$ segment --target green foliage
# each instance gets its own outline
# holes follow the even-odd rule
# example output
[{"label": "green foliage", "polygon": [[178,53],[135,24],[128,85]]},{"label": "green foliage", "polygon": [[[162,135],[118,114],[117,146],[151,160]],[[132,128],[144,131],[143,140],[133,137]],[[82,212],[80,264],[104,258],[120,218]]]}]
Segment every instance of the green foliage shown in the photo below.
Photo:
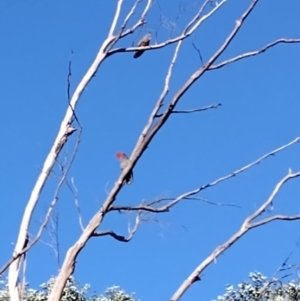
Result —
[{"label": "green foliage", "polygon": [[278,280],[269,280],[259,272],[249,273],[249,281],[245,281],[238,285],[238,288],[235,289],[232,285],[226,287],[226,293],[223,295],[218,297],[218,301],[300,301],[300,281],[292,281],[287,283],[283,283]]},{"label": "green foliage", "polygon": [[[300,301],[300,281],[291,281],[287,283],[283,283],[278,280],[269,280],[259,272],[249,273],[249,280],[241,283],[235,288],[231,285],[226,286],[226,293],[223,295],[218,297],[218,299],[212,301]],[[87,285],[82,286],[75,281],[73,277],[70,277],[65,288],[64,289],[61,301],[139,301],[131,295],[126,294],[124,290],[117,286],[110,287],[102,295],[87,295],[91,285],[85,284]],[[55,278],[51,278],[50,280],[40,286],[41,290],[30,289],[27,283],[24,294],[23,301],[47,301],[47,298],[53,286]],[[0,278],[0,301],[9,301],[7,286],[6,281]]]},{"label": "green foliage", "polygon": [[[61,301],[138,301],[131,295],[126,294],[124,290],[117,286],[110,287],[105,291],[103,295],[99,295],[87,296],[90,288],[88,284],[81,286],[75,281],[73,277],[70,277],[65,288],[64,289]],[[40,290],[37,290],[29,288],[27,283],[23,298],[23,301],[47,301],[47,298],[54,284],[55,277],[50,279],[50,280],[42,284]],[[8,289],[7,288],[6,281],[2,279],[0,281],[0,301],[9,301]]]}]

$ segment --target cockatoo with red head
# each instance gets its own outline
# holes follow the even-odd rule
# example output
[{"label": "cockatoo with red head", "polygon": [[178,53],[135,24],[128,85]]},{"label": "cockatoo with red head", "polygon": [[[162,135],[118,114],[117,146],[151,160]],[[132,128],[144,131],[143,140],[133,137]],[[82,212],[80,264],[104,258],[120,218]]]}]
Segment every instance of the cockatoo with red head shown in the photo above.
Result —
[{"label": "cockatoo with red head", "polygon": [[[124,170],[128,165],[130,161],[126,154],[122,152],[118,152],[116,155],[120,162],[120,166],[121,170]],[[126,184],[131,184],[133,181],[133,172],[131,171],[132,172],[128,173],[124,180]]]}]

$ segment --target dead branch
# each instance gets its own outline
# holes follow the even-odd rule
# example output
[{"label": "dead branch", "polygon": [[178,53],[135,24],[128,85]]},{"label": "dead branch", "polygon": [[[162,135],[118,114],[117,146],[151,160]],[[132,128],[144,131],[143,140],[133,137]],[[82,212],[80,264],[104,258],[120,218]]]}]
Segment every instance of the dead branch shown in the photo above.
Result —
[{"label": "dead branch", "polygon": [[[114,206],[112,205],[109,209],[109,211],[138,211],[140,210],[149,212],[158,213],[169,212],[171,208],[177,204],[182,200],[191,199],[191,197],[210,187],[214,186],[237,175],[258,164],[269,157],[274,155],[279,152],[299,142],[300,142],[300,137],[299,137],[286,144],[262,156],[256,160],[238,169],[233,172],[214,181],[210,183],[201,186],[193,190],[184,193],[177,197],[167,204],[160,207],[153,207],[153,205],[156,205],[163,200],[157,200],[149,204],[144,204],[136,206],[128,206],[124,205],[118,206]],[[167,199],[162,199],[165,200]]]},{"label": "dead branch", "polygon": [[252,223],[252,228],[260,226],[268,223],[275,220],[283,220],[290,221],[300,219],[300,214],[298,215],[291,216],[285,215],[276,215],[262,220],[258,222]]},{"label": "dead branch", "polygon": [[282,38],[280,39],[279,39],[270,43],[262,48],[261,49],[246,53],[242,54],[230,59],[224,61],[218,64],[210,66],[208,70],[213,70],[218,69],[237,61],[253,56],[255,56],[262,53],[278,44],[283,43],[300,43],[300,39],[290,39]]},{"label": "dead branch", "polygon": [[[200,9],[195,16],[187,25],[183,31],[181,35],[172,39],[168,39],[168,40],[159,44],[142,47],[136,47],[118,48],[112,49],[107,52],[107,57],[112,55],[116,53],[127,52],[134,52],[138,50],[143,50],[145,51],[157,49],[165,47],[168,45],[181,41],[189,37],[201,24],[218,10],[221,6],[227,2],[227,0],[221,0],[220,3],[216,3],[215,5],[210,12],[200,18],[200,14],[204,11],[201,7]],[[123,34],[122,37],[126,34],[128,34],[132,32],[133,31],[129,30]]]},{"label": "dead branch", "polygon": [[164,100],[169,91],[170,87],[170,81],[172,74],[173,68],[177,59],[179,50],[182,43],[180,40],[176,46],[171,62],[168,69],[167,75],[166,75],[164,87],[162,92],[154,108],[149,117],[148,121],[139,138],[137,144],[137,146],[141,144],[144,139],[144,138],[148,133],[150,129],[153,125],[154,124],[154,120],[157,116],[157,114],[160,109],[163,105]]},{"label": "dead branch", "polygon": [[114,33],[121,10],[122,4],[123,4],[123,0],[118,0],[117,4],[117,8],[111,25],[111,28],[110,28],[108,36],[113,36],[113,32]]},{"label": "dead branch", "polygon": [[[257,209],[254,213],[245,219],[240,229],[234,234],[223,244],[217,247],[183,282],[178,289],[170,299],[172,301],[178,301],[189,288],[190,288],[194,281],[193,281],[196,277],[200,277],[201,273],[224,252],[231,246],[235,243],[250,230],[254,228],[265,224],[277,219],[288,220],[296,220],[300,219],[300,215],[292,216],[285,216],[277,215],[261,221],[252,223],[253,219],[254,219],[261,215],[269,205],[273,202],[275,197],[284,184],[288,181],[292,179],[296,178],[300,176],[300,171],[295,173],[289,173],[280,181],[278,183],[268,199],[263,203],[261,207]],[[283,216],[285,218],[279,218]]]},{"label": "dead branch", "polygon": [[72,193],[74,198],[75,206],[77,210],[79,222],[80,227],[83,232],[84,230],[84,229],[82,217],[80,208],[78,200],[78,196],[77,189],[74,182],[74,178],[71,179],[71,183],[70,185],[67,181],[67,184],[69,188]]},{"label": "dead branch", "polygon": [[108,235],[113,237],[115,239],[121,242],[127,242],[131,239],[121,235],[119,235],[112,231],[113,230],[108,230],[106,231],[96,231],[92,236],[98,237],[101,236],[108,236]]},{"label": "dead branch", "polygon": [[130,29],[123,31],[122,35],[121,33],[121,38],[122,38],[128,35],[133,33],[136,29],[145,24],[145,19],[148,12],[152,3],[152,0],[147,0],[147,3],[142,14],[140,18],[135,25],[130,28]]},{"label": "dead branch", "polygon": [[[122,172],[114,186],[108,195],[101,208],[93,217],[77,241],[68,251],[61,269],[57,277],[52,290],[49,296],[49,301],[57,301],[60,299],[62,291],[69,276],[73,273],[75,266],[75,261],[78,255],[89,239],[101,223],[105,215],[115,200],[116,197],[121,188],[125,177],[133,168],[155,135],[165,123],[178,102],[185,93],[208,69],[226,49],[240,29],[249,15],[257,4],[259,0],[253,0],[240,19],[236,23],[235,27],[221,46],[210,59],[205,66],[202,67],[193,74],[174,96],[167,109],[150,131],[149,131],[145,137],[141,136],[130,158],[130,162],[126,168]],[[198,20],[189,31],[190,32],[206,18],[207,18],[221,6],[226,1],[224,0],[219,5],[214,8],[211,12]],[[100,50],[100,54],[107,46],[111,41],[111,39],[105,41]],[[111,50],[102,55],[106,58],[109,53],[112,54]],[[131,48],[132,51],[135,51],[139,48]],[[156,47],[160,46],[162,47],[166,44],[164,44],[154,46]],[[171,39],[166,43],[172,43]],[[145,49],[146,48],[141,48],[138,50]]]},{"label": "dead branch", "polygon": [[233,207],[240,208],[242,207],[235,204],[227,203],[223,203],[211,201],[204,198],[188,197],[185,199],[190,200],[197,200],[213,205],[218,206],[222,206]]},{"label": "dead branch", "polygon": [[[185,114],[188,113],[200,112],[215,108],[219,108],[217,107],[221,106],[221,103],[217,103],[219,104],[212,104],[212,105],[200,108],[187,110],[174,110],[173,109],[172,114],[183,114],[181,113]],[[157,114],[156,117],[160,117],[164,114]]]},{"label": "dead branch", "polygon": [[139,210],[136,217],[135,225],[131,230],[129,227],[128,231],[128,235],[127,237],[120,235],[117,234],[111,230],[105,231],[96,231],[91,235],[94,236],[98,237],[101,236],[106,236],[108,235],[121,242],[129,242],[133,237],[142,221],[141,217],[141,213]]},{"label": "dead branch", "polygon": [[267,158],[271,156],[273,156],[277,153],[287,148],[292,145],[300,142],[300,137],[297,137],[297,138],[286,144],[264,155],[258,159],[247,165],[235,171],[230,174],[220,178],[214,181],[199,188],[199,191],[197,191],[197,189],[193,191],[191,191],[191,195],[192,195],[201,191],[202,190],[206,189],[206,188],[214,186],[221,182],[233,177],[234,177],[238,174],[243,172],[253,166],[258,164]]},{"label": "dead branch", "polygon": [[204,65],[203,59],[201,53],[200,49],[198,48],[194,42],[192,42],[192,45],[193,47],[196,51],[199,57],[201,64]]},{"label": "dead branch", "polygon": [[[275,197],[278,193],[280,189],[288,180],[299,177],[300,176],[300,172],[296,173],[293,173],[289,171],[287,176],[280,181],[276,186],[274,190],[269,198],[266,202],[261,205],[261,207],[246,219],[246,223],[249,224],[257,218],[264,212],[266,211],[267,207],[271,205]],[[284,219],[288,217],[281,215],[275,215],[275,216],[265,219],[262,220],[258,222],[252,223],[252,227],[256,227],[264,224],[276,219]],[[290,217],[292,221],[292,217],[290,215]]]},{"label": "dead branch", "polygon": [[[33,240],[29,244],[28,235],[27,233],[26,238],[26,239],[22,248],[20,252],[14,254],[10,260],[2,267],[0,271],[0,275],[24,254],[39,241],[44,229],[45,229],[51,217],[51,214],[58,200],[58,198],[59,192],[62,186],[65,182],[67,178],[68,173],[72,165],[79,147],[82,128],[80,128],[79,135],[78,135],[76,144],[70,161],[66,168],[60,168],[63,173],[62,178],[61,178],[54,194],[53,200],[52,201],[45,216],[44,220],[40,227],[38,232]],[[18,266],[20,265],[20,261],[19,260]]]},{"label": "dead branch", "polygon": [[158,213],[169,212],[169,209],[175,205],[172,201],[171,205],[169,204],[166,205],[158,208],[146,205],[132,206],[121,205],[115,206],[111,206],[109,209],[109,211],[145,211],[154,213]]},{"label": "dead branch", "polygon": [[52,249],[57,261],[57,262],[59,269],[61,265],[60,254],[59,243],[58,234],[59,216],[57,209],[55,216],[53,213],[52,216],[50,218],[51,223],[48,223],[52,226],[50,226],[50,230],[48,230],[48,225],[47,228],[48,232],[52,242],[48,243],[45,242],[43,243],[47,245]]},{"label": "dead branch", "polygon": [[[200,200],[207,203],[214,205],[221,206],[228,206],[240,208],[240,206],[234,204],[218,203],[199,198],[192,198],[186,197],[179,200],[175,199],[174,200],[174,201],[166,205],[159,207],[153,207],[153,205],[150,206],[149,204],[145,205],[131,206],[121,205],[111,206],[109,210],[110,211],[144,211],[154,213],[162,213],[169,212],[172,207],[176,205],[179,201],[184,200]],[[155,202],[159,202],[161,200],[159,200]]]},{"label": "dead branch", "polygon": [[[70,58],[68,65],[67,83],[67,96],[68,102],[69,102],[71,98],[70,93],[71,84],[72,72],[72,62]],[[73,55],[73,51],[71,51],[71,56]]]},{"label": "dead branch", "polygon": [[[128,22],[133,15],[135,14],[135,9],[136,11],[137,5],[143,0],[136,0],[131,9],[125,18],[125,19],[122,25],[119,34],[119,38],[122,35],[126,27]],[[148,11],[151,3],[151,1],[148,1],[148,5],[146,7],[146,12],[144,10],[144,12],[139,20],[143,22],[144,21],[144,17],[146,13]]]},{"label": "dead branch", "polygon": [[30,243],[28,242],[26,247],[24,248],[19,252],[14,254],[10,260],[0,269],[0,275],[4,273],[8,267],[18,259],[24,254],[39,241],[40,238],[50,219],[51,213],[56,204],[56,202],[59,200],[56,198],[54,198],[50,205],[43,222],[38,232],[35,237]]},{"label": "dead branch", "polygon": [[[122,25],[119,33],[119,37],[121,36],[124,31],[124,30],[126,27],[128,22],[132,16],[133,16],[138,5],[141,1],[142,0],[136,0],[131,9],[127,15]],[[120,16],[116,17],[119,18],[119,17]]]},{"label": "dead branch", "polygon": [[[31,195],[24,212],[16,245],[12,258],[4,266],[0,271],[0,274],[4,272],[9,267],[8,280],[9,293],[12,300],[16,301],[20,301],[20,296],[18,290],[18,284],[17,284],[19,273],[19,269],[21,262],[21,256],[27,252],[34,244],[38,242],[50,219],[52,211],[58,200],[58,194],[67,176],[71,166],[74,160],[79,146],[82,129],[80,122],[74,113],[74,108],[76,105],[78,99],[73,96],[70,102],[68,99],[68,106],[66,114],[58,134],[52,147],[50,152],[45,160],[44,165],[37,181],[31,193]],[[74,115],[79,125],[79,132],[74,150],[69,164],[65,170],[62,170],[63,174],[55,192],[53,200],[50,205],[43,222],[34,240],[25,248],[23,248],[28,238],[28,231],[31,219],[36,205],[39,199],[39,197],[54,165],[63,147],[68,140],[68,139],[77,129],[71,126]]]},{"label": "dead branch", "polygon": [[115,30],[116,24],[119,17],[123,0],[119,0],[113,22],[109,32],[107,40],[109,40],[109,41],[105,47],[103,48],[105,53],[108,54],[112,47],[121,39],[134,32],[134,31],[145,23],[145,19],[146,15],[150,8],[152,1],[153,0],[147,0],[147,3],[143,12],[141,16],[134,26],[126,30],[125,29],[127,25],[127,24],[131,17],[135,12],[137,6],[140,1],[141,0],[137,0],[132,7],[132,8],[126,17],[120,29],[118,34],[115,36],[113,34]]},{"label": "dead branch", "polygon": [[259,0],[253,0],[249,7],[241,17],[240,20],[236,21],[236,25],[225,41],[221,46],[210,59],[205,66],[202,67],[192,74],[190,77],[174,96],[172,100],[160,118],[145,137],[141,135],[137,144],[133,152],[134,156],[130,158],[133,162],[133,166],[136,164],[137,160],[141,155],[156,134],[161,128],[167,120],[181,98],[192,85],[198,80],[226,49],[240,29],[243,24]]},{"label": "dead branch", "polygon": [[[68,65],[67,84],[67,97],[69,108],[72,110],[74,119],[75,119],[78,124],[81,129],[82,127],[73,108],[70,104],[70,98],[71,100],[70,91],[71,87],[72,69],[72,61],[70,57],[70,59]],[[63,145],[67,142],[67,138],[77,129],[75,129],[71,127],[70,126],[68,131],[63,138],[64,140],[64,142],[61,147],[60,145],[58,148],[60,148],[56,151],[60,152],[60,149],[61,151]],[[73,52],[73,51],[71,51],[71,56],[72,58]]]},{"label": "dead branch", "polygon": [[[52,290],[48,299],[50,301],[56,301],[60,300],[61,294],[68,278],[74,271],[76,259],[82,249],[98,228],[109,209],[115,200],[121,188],[125,177],[132,169],[151,141],[167,120],[176,105],[185,93],[209,68],[226,49],[241,27],[246,19],[254,8],[259,0],[254,0],[250,5],[227,38],[223,44],[210,59],[207,64],[199,69],[192,75],[175,95],[166,110],[155,125],[150,129],[146,136],[139,140],[130,158],[130,164],[124,169],[105,200],[101,208],[93,217],[74,245],[69,248],[60,271],[56,279]],[[146,50],[148,47],[135,47],[109,50],[117,38],[113,36],[120,10],[122,1],[119,0],[115,16],[108,36],[101,47],[93,63],[80,83],[74,93],[70,103],[73,109],[74,109],[81,94],[92,78],[96,73],[103,60],[113,53],[127,51]],[[157,45],[151,46],[148,48],[160,48],[172,43],[178,42],[179,46],[181,41],[194,31],[201,23],[210,16],[222,5],[227,1],[223,0],[218,4],[206,15],[200,18],[179,37]],[[57,138],[61,138],[68,123],[68,111],[62,123],[61,129]],[[53,154],[51,151],[45,163],[47,168],[52,168],[51,164],[46,164],[51,162],[52,157],[48,160],[49,156]],[[121,37],[123,37],[131,32],[132,28],[124,31]],[[191,280],[195,281],[198,276],[194,276]]]},{"label": "dead branch", "polygon": [[[77,129],[71,126],[69,126],[67,130],[62,137],[56,147],[55,152],[58,155],[61,151],[64,145],[67,143],[69,136],[71,136]],[[75,114],[74,116],[76,116]],[[77,117],[76,118],[77,120]]]}]

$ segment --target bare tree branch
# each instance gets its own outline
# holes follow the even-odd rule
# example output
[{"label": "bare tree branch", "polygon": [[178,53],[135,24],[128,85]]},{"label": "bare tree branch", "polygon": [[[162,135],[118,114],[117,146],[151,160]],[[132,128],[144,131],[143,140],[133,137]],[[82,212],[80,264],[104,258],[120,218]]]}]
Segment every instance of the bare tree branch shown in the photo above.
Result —
[{"label": "bare tree branch", "polygon": [[279,39],[270,43],[262,48],[261,49],[246,53],[242,54],[230,59],[224,61],[218,64],[210,66],[208,70],[213,70],[221,68],[232,63],[248,57],[255,56],[262,53],[278,44],[283,43],[300,43],[300,39],[290,39],[282,38],[280,39]]},{"label": "bare tree branch", "polygon": [[127,237],[120,235],[117,234],[111,230],[105,231],[96,231],[91,235],[96,237],[101,236],[106,236],[108,235],[121,242],[129,242],[133,237],[142,221],[141,217],[141,213],[140,210],[137,214],[135,224],[133,228],[132,229],[128,229],[129,231],[127,232],[129,232]]},{"label": "bare tree branch", "polygon": [[[204,107],[195,109],[185,110],[174,110],[173,109],[172,114],[180,114],[199,112],[205,111],[210,109],[217,108],[222,105],[220,104],[222,103],[217,103],[219,104],[214,104]],[[160,117],[164,114],[157,114],[156,117]]]},{"label": "bare tree branch", "polygon": [[199,191],[195,190],[190,193],[194,194],[199,192],[202,190],[206,189],[206,188],[214,186],[221,182],[233,177],[234,177],[238,174],[243,172],[253,166],[258,164],[262,161],[271,156],[273,156],[277,153],[287,148],[292,145],[300,142],[300,137],[297,137],[297,138],[286,144],[264,155],[258,159],[247,165],[235,171],[230,174],[220,178],[214,181],[199,188]]},{"label": "bare tree branch", "polygon": [[[0,274],[4,272],[9,266],[8,281],[8,285],[10,298],[15,301],[20,301],[20,297],[17,284],[19,272],[19,268],[21,263],[21,256],[27,252],[40,238],[44,229],[47,225],[51,216],[52,211],[56,204],[59,192],[65,180],[76,155],[80,140],[82,128],[78,119],[74,113],[75,106],[80,95],[77,98],[73,96],[70,102],[68,99],[68,106],[66,114],[54,143],[45,161],[42,170],[32,191],[23,216],[15,249],[12,257],[4,267],[0,270]],[[67,143],[68,139],[77,129],[71,126],[73,119],[74,116],[80,128],[75,148],[69,164],[65,170],[63,170],[63,175],[54,194],[54,198],[50,205],[44,220],[34,240],[24,249],[24,245],[27,239],[29,226],[35,207],[39,199],[39,197],[53,167],[63,147]],[[68,78],[68,88],[69,90],[70,78],[71,70],[69,69]],[[79,85],[75,92],[78,91],[80,84]],[[69,63],[69,68],[72,67]]]},{"label": "bare tree branch", "polygon": [[[252,227],[251,228],[257,227],[268,223],[275,220],[284,220],[289,221],[296,220],[300,219],[300,214],[298,215],[291,216],[285,215],[275,215],[273,216],[262,220],[254,223],[252,223]],[[298,175],[299,177],[299,174]]]},{"label": "bare tree branch", "polygon": [[[221,0],[220,3],[216,3],[212,10],[208,13],[202,17],[200,19],[200,14],[203,12],[202,7],[195,16],[188,24],[183,31],[182,34],[175,38],[171,39],[168,40],[159,44],[142,47],[137,47],[117,48],[108,51],[107,56],[107,57],[110,56],[115,53],[124,52],[134,52],[138,50],[152,50],[162,48],[166,46],[183,40],[190,36],[201,24],[203,22],[216,12],[223,4],[227,2],[227,0]],[[124,32],[123,37],[125,33],[127,34],[130,32]]]},{"label": "bare tree branch", "polygon": [[191,199],[191,196],[195,195],[208,188],[216,185],[223,181],[227,180],[233,177],[258,164],[269,157],[274,155],[279,152],[295,144],[300,142],[300,137],[299,137],[286,144],[262,156],[256,160],[231,173],[216,180],[212,182],[190,191],[184,193],[177,197],[167,204],[160,207],[153,207],[153,205],[157,205],[161,200],[155,201],[150,204],[144,204],[136,206],[116,205],[110,207],[108,211],[122,211],[120,210],[129,211],[139,211],[139,210],[157,213],[169,212],[170,209],[177,204],[182,200]]},{"label": "bare tree branch", "polygon": [[141,16],[137,23],[131,28],[123,32],[121,36],[122,38],[128,35],[129,34],[133,33],[137,28],[145,24],[145,18],[149,10],[152,3],[152,0],[147,0],[147,3]]},{"label": "bare tree branch", "polygon": [[74,178],[71,179],[71,184],[67,183],[69,188],[72,193],[74,197],[74,200],[78,215],[79,223],[81,230],[84,231],[84,229],[82,217],[80,208],[78,200],[78,196],[77,189],[74,182]]},{"label": "bare tree branch", "polygon": [[[173,206],[169,204],[166,205],[158,208],[146,205],[130,206],[123,205],[111,206],[109,210],[110,211],[145,211],[154,213],[158,213],[169,212],[169,209]],[[173,205],[173,202],[172,203]]]},{"label": "bare tree branch", "polygon": [[[175,95],[163,114],[155,125],[149,131],[145,137],[145,128],[139,139],[130,158],[130,162],[126,168],[124,168],[118,180],[108,195],[101,208],[90,221],[85,230],[74,245],[70,247],[66,255],[65,260],[55,282],[53,289],[50,294],[49,301],[58,301],[64,286],[68,278],[73,272],[76,258],[96,229],[101,223],[105,215],[115,200],[116,197],[122,186],[125,177],[133,168],[155,135],[165,123],[178,102],[185,93],[208,69],[226,49],[258,2],[260,0],[253,0],[250,5],[238,21],[236,21],[236,25],[225,41],[205,65],[195,72],[179,90]],[[191,33],[200,23],[211,15],[226,1],[222,0],[211,12],[199,19],[189,32]],[[179,40],[170,40],[154,47],[160,48],[164,46],[168,43],[179,41]],[[124,50],[113,50],[105,53],[105,57],[117,51],[124,51]],[[138,48],[127,48],[126,50],[130,49],[134,52]],[[105,42],[101,49],[105,49],[107,42]],[[144,127],[147,128],[148,124]]]},{"label": "bare tree branch", "polygon": [[[68,69],[67,82],[67,96],[68,102],[69,102],[71,98],[70,93],[71,84],[72,72],[72,62],[70,58],[68,65]],[[71,56],[73,55],[73,51],[71,51]]]},{"label": "bare tree branch", "polygon": [[162,92],[152,112],[151,113],[147,123],[141,134],[137,143],[137,147],[141,144],[145,137],[148,133],[150,129],[153,125],[158,112],[163,105],[164,100],[169,91],[170,87],[170,81],[172,74],[173,68],[177,59],[178,54],[180,47],[182,43],[180,40],[176,46],[176,47],[170,64],[168,70],[165,80],[165,84]]},{"label": "bare tree branch", "polygon": [[281,188],[285,183],[291,179],[296,178],[300,176],[300,172],[295,173],[290,173],[286,176],[280,181],[278,183],[270,196],[267,201],[265,201],[261,207],[257,209],[254,213],[245,219],[240,229],[234,234],[223,244],[219,246],[198,266],[183,282],[178,289],[170,299],[172,301],[178,301],[183,295],[191,286],[195,282],[194,279],[200,276],[203,271],[218,257],[226,250],[235,243],[251,229],[270,222],[277,219],[288,220],[296,220],[300,219],[300,215],[292,216],[285,216],[277,215],[263,220],[259,222],[251,223],[253,219],[259,216],[264,212],[266,207],[270,205]]},{"label": "bare tree branch", "polygon": [[[153,201],[151,206],[148,204],[135,206],[123,205],[117,205],[113,206],[108,210],[111,211],[143,211],[155,213],[162,213],[169,212],[172,207],[176,205],[179,201],[176,200],[179,198],[177,198],[172,202],[170,203],[160,207],[154,207],[152,206],[156,203],[160,202],[160,199],[154,202]],[[213,205],[222,206],[227,206],[240,208],[240,206],[233,204],[222,203],[218,203],[206,200],[202,198],[192,198],[186,197],[179,200],[199,200]],[[175,203],[174,201],[178,202]]]},{"label": "bare tree branch", "polygon": [[203,59],[201,53],[200,49],[198,48],[194,42],[192,44],[193,48],[197,51],[201,64],[204,65]]},{"label": "bare tree branch", "polygon": [[105,231],[97,231],[91,236],[98,236],[96,237],[103,236],[111,236],[115,239],[121,242],[127,242],[131,239],[126,238],[125,236],[119,235],[112,231],[112,230],[109,230]]},{"label": "bare tree branch", "polygon": [[56,203],[58,200],[58,198],[54,198],[50,205],[44,220],[41,226],[40,227],[38,232],[33,240],[29,243],[28,243],[26,247],[22,249],[19,253],[14,254],[12,258],[0,269],[0,275],[4,273],[8,267],[18,259],[24,254],[32,247],[38,242],[42,234],[50,219],[51,213],[56,204]]},{"label": "bare tree branch", "polygon": [[[196,16],[189,22],[185,30],[185,32],[189,32],[189,30],[194,28],[194,30],[203,22],[198,23],[199,19],[200,21],[200,16],[201,16],[204,10],[208,5],[209,3],[213,5],[210,7],[213,7],[215,5],[216,10],[227,1],[227,0],[222,3],[217,3],[217,2],[213,4],[214,3],[210,0],[206,0],[202,5]],[[212,14],[214,13],[213,11]]]},{"label": "bare tree branch", "polygon": [[[82,129],[82,127],[73,108],[70,104],[70,98],[71,100],[70,91],[71,87],[72,71],[72,60],[71,60],[73,53],[73,51],[71,51],[71,57],[69,61],[68,67],[67,82],[67,98],[69,107],[72,111],[73,112],[73,116],[80,128]],[[67,139],[76,129],[70,126],[68,131],[63,138],[64,143],[60,143],[62,144],[59,149],[59,146],[57,151],[59,152],[62,147],[67,141]]]},{"label": "bare tree branch", "polygon": [[[74,160],[80,143],[80,139],[82,128],[80,128],[80,129],[71,159],[69,163],[66,168],[61,167],[62,175],[62,177],[59,182],[57,187],[52,201],[45,216],[44,220],[40,227],[38,232],[33,240],[29,244],[28,238],[28,234],[26,235],[26,239],[23,247],[19,253],[15,253],[9,261],[2,267],[0,271],[0,275],[13,263],[16,261],[32,247],[38,242],[42,234],[48,223],[51,218],[51,214],[58,200],[58,198],[59,192],[62,186],[65,182],[67,178],[68,173],[72,165]],[[20,260],[18,264],[19,266],[20,264]],[[79,120],[78,123],[80,124]]]},{"label": "bare tree branch", "polygon": [[[274,190],[267,201],[261,205],[261,207],[246,219],[246,223],[249,224],[257,218],[264,212],[266,211],[267,207],[271,205],[275,197],[278,193],[283,184],[289,180],[300,176],[300,172],[296,173],[291,173],[293,172],[289,171],[288,175],[279,182],[276,186]],[[257,225],[255,226],[259,226],[273,220],[273,219],[282,219],[279,217],[285,217],[281,215],[277,215],[272,217],[274,218],[272,219],[268,218],[259,222],[253,223],[252,226]]]},{"label": "bare tree branch", "polygon": [[[233,39],[259,0],[253,0],[248,8],[238,21],[230,34],[221,46],[204,66],[194,72],[182,86],[174,96],[164,112],[158,120],[154,120],[168,92],[169,81],[166,77],[166,83],[163,91],[132,153],[128,166],[124,169],[103,203],[101,208],[94,215],[74,245],[70,247],[66,254],[63,264],[48,298],[49,301],[59,301],[64,287],[68,278],[74,271],[77,257],[90,238],[95,235],[97,229],[110,209],[122,187],[124,180],[127,175],[133,168],[156,134],[168,119],[174,110],[177,104],[185,93],[214,63],[226,49]],[[25,211],[15,252],[19,252],[24,241],[24,236],[27,232],[32,213],[39,198],[39,196],[58,155],[62,148],[60,144],[66,136],[73,120],[73,113],[81,95],[97,71],[103,61],[109,56],[115,53],[120,52],[142,50],[158,49],[170,44],[178,42],[168,73],[169,79],[172,72],[172,67],[176,60],[178,51],[183,40],[192,34],[200,25],[204,21],[220,8],[227,0],[222,0],[212,8],[212,10],[204,16],[200,17],[199,12],[183,31],[181,35],[173,39],[170,39],[163,43],[146,47],[133,47],[112,49],[113,45],[120,39],[131,33],[145,22],[143,16],[147,13],[152,0],[148,0],[143,15],[132,28],[125,30],[127,22],[131,16],[132,9],[127,16],[120,30],[121,34],[115,36],[114,34],[120,14],[123,0],[119,0],[117,6],[113,21],[107,37],[100,48],[94,61],[80,82],[73,95],[57,136],[50,152],[47,157],[41,174],[35,186]],[[16,282],[18,273],[15,266],[11,266],[9,280],[11,300],[19,301],[19,297],[15,293]],[[212,186],[235,175],[234,174],[227,177],[221,178],[215,182],[199,188],[197,192],[190,192],[186,195],[182,195],[181,199],[189,197],[208,187]],[[190,284],[200,279],[198,274],[189,278]],[[169,206],[174,206],[177,197]],[[110,230],[105,233],[112,233]],[[108,235],[114,236],[111,234],[103,234]]]},{"label": "bare tree branch", "polygon": [[[15,255],[2,267],[0,271],[0,275],[5,272],[5,271],[12,263],[18,259],[24,254],[39,241],[44,229],[47,227],[48,223],[51,218],[51,214],[58,200],[58,195],[61,188],[67,177],[68,172],[71,167],[76,155],[80,141],[80,136],[78,136],[77,143],[74,149],[70,162],[67,167],[66,169],[62,168],[60,169],[64,172],[62,177],[56,189],[53,200],[51,203],[39,230],[35,237],[29,244],[28,240],[28,236],[27,236],[25,245],[24,246],[20,252]],[[58,261],[59,259],[59,254],[58,256]]]},{"label": "bare tree branch", "polygon": [[[58,235],[59,217],[57,209],[55,212],[56,214],[54,215],[53,213],[52,216],[50,218],[50,223],[48,223],[47,228],[51,241],[50,243],[44,242],[43,243],[49,246],[53,251],[57,261],[58,266],[60,269],[61,263],[60,257],[59,240]],[[50,224],[50,229],[48,229],[49,227]]]},{"label": "bare tree branch", "polygon": [[135,12],[136,9],[138,4],[142,1],[140,0],[136,0],[130,11],[127,15],[121,27],[119,34],[120,37],[124,31],[126,27],[128,22]]},{"label": "bare tree branch", "polygon": [[[191,76],[175,95],[163,114],[157,122],[152,128],[149,132],[145,138],[142,134],[133,152],[131,159],[133,167],[148,145],[156,134],[161,128],[167,120],[181,98],[192,85],[200,78],[215,61],[225,50],[228,46],[241,27],[244,22],[256,5],[259,0],[253,0],[249,7],[242,16],[240,20],[236,21],[236,25],[223,44],[215,53],[210,59],[205,66],[202,67],[191,75]],[[131,171],[131,166],[127,168]],[[145,130],[144,128],[143,133],[144,135]]]},{"label": "bare tree branch", "polygon": [[[143,12],[141,16],[134,26],[126,30],[125,29],[129,20],[134,13],[137,6],[140,1],[141,0],[137,0],[132,7],[132,8],[126,17],[120,29],[119,33],[115,36],[114,37],[113,33],[115,30],[115,26],[113,29],[110,33],[107,38],[107,43],[103,49],[104,52],[106,53],[106,57],[108,57],[109,51],[119,40],[134,32],[134,31],[145,23],[145,17],[150,8],[152,1],[153,0],[147,0],[147,3]],[[118,13],[118,18],[119,16],[122,3],[117,4],[121,6],[116,10],[115,18]]]},{"label": "bare tree branch", "polygon": [[121,10],[122,4],[123,4],[123,0],[118,0],[116,11],[111,25],[111,28],[110,28],[108,36],[112,37],[116,27],[117,23]]},{"label": "bare tree branch", "polygon": [[185,199],[190,200],[198,200],[212,205],[219,206],[223,206],[232,207],[241,208],[241,206],[235,204],[227,203],[216,202],[208,200],[204,198],[188,197]]}]

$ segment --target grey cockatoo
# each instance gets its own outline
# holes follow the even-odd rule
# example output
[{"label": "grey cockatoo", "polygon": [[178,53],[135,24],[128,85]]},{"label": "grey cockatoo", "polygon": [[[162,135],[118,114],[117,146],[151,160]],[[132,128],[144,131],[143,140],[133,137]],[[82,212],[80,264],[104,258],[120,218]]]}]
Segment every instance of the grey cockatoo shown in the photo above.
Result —
[{"label": "grey cockatoo", "polygon": [[[128,165],[129,163],[129,159],[125,153],[119,152],[116,155],[116,156],[120,161],[120,166],[121,170],[125,169]],[[131,184],[133,181],[133,172],[131,171],[125,178],[124,180],[126,184]]]},{"label": "grey cockatoo", "polygon": [[[138,47],[142,47],[149,46],[150,42],[150,41],[152,37],[151,33],[146,34],[140,41],[139,40]],[[139,50],[137,51],[136,51],[133,57],[136,58],[140,57],[144,52],[144,50]]]}]

